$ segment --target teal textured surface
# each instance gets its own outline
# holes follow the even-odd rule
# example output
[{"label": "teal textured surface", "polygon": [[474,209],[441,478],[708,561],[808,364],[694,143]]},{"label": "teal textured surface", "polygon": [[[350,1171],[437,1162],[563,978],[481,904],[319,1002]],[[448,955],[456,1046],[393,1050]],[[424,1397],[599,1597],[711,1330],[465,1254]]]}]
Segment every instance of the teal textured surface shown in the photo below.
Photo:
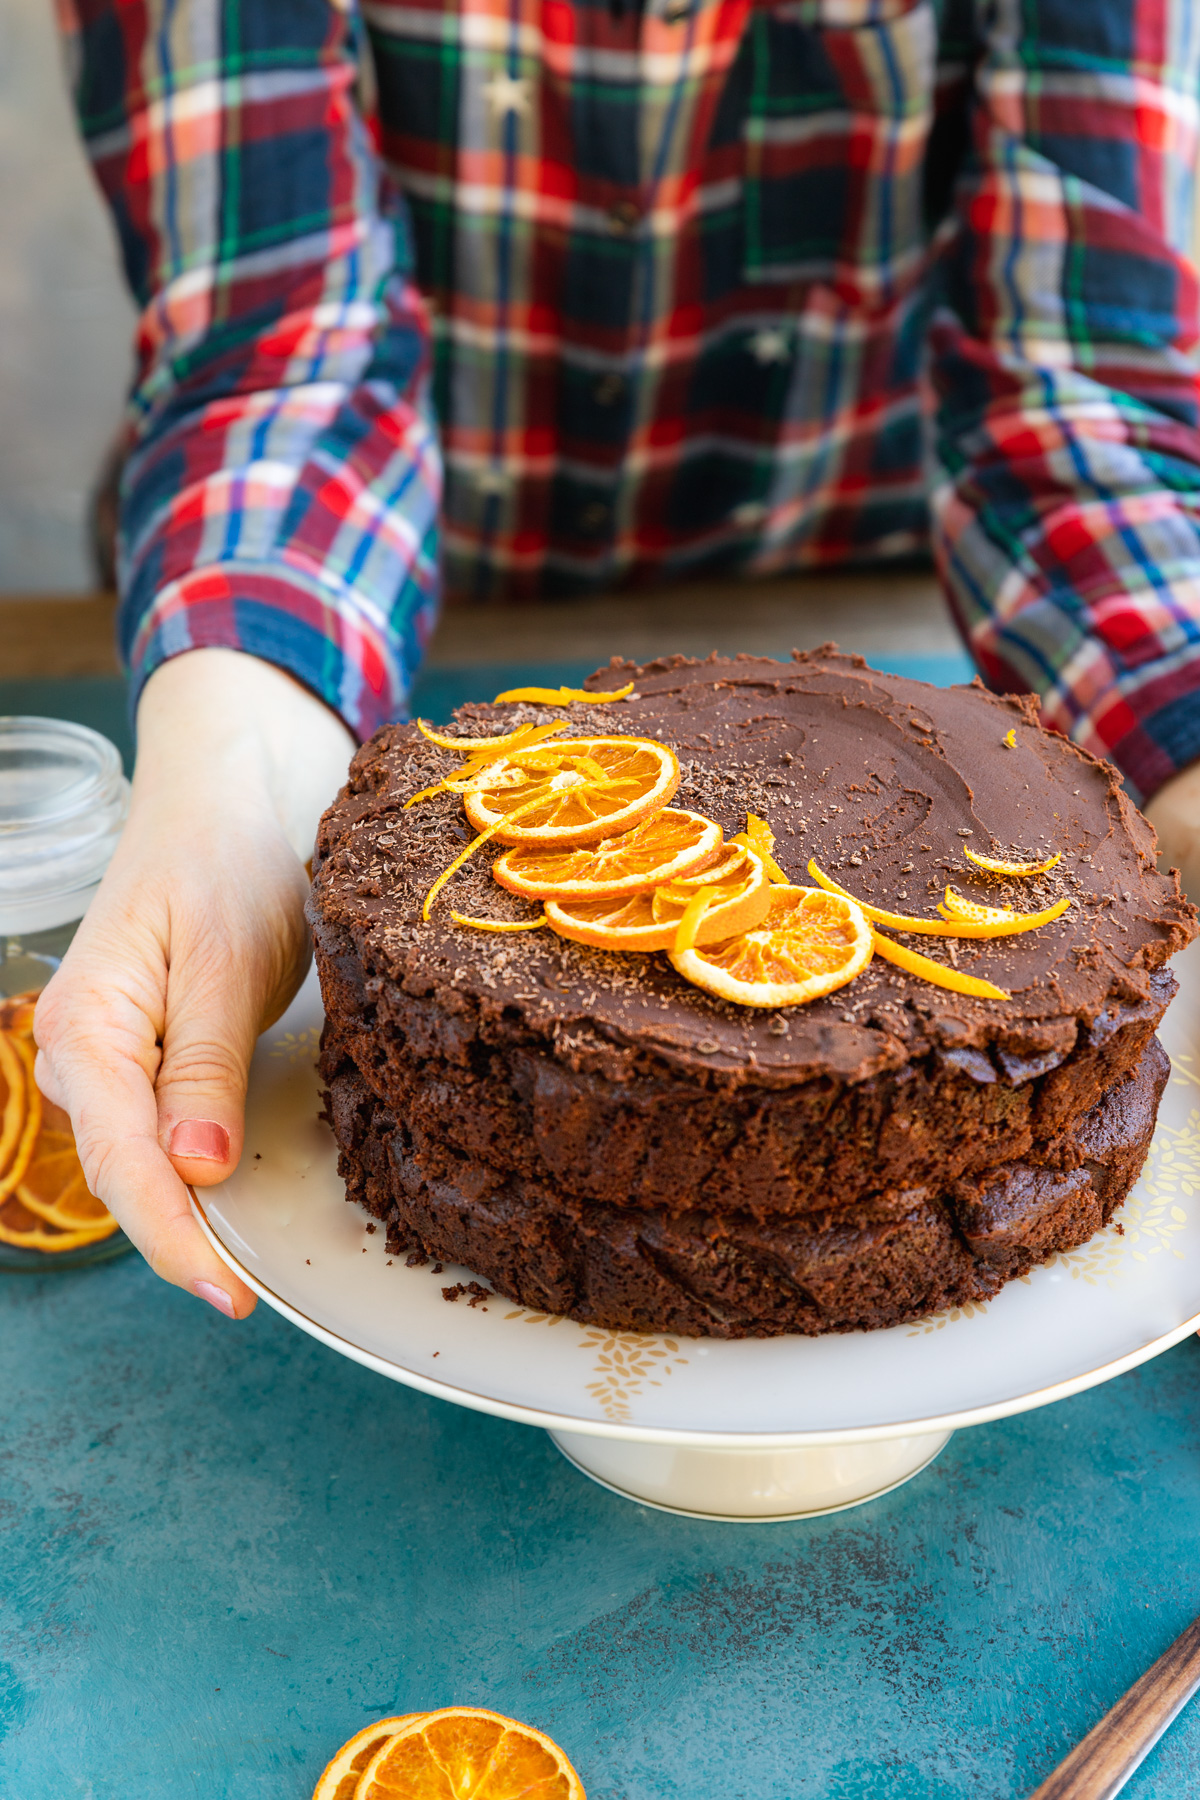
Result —
[{"label": "teal textured surface", "polygon": [[[663,1516],[609,1495],[570,1469],[540,1431],[468,1413],[386,1382],[303,1336],[264,1307],[238,1327],[161,1283],[134,1258],[105,1268],[3,1284],[0,1344],[0,1641],[4,1660],[0,1792],[8,1800],[305,1800],[332,1749],[375,1715],[461,1700],[491,1705],[549,1729],[575,1758],[591,1800],[1006,1800],[1026,1793],[1200,1609],[1200,1348],[1194,1340],[1105,1387],[1037,1413],[958,1434],[932,1467],[907,1487],[860,1510],[796,1525],[722,1526]],[[1177,1800],[1200,1791],[1200,1707],[1179,1720],[1125,1790],[1130,1800]]]}]

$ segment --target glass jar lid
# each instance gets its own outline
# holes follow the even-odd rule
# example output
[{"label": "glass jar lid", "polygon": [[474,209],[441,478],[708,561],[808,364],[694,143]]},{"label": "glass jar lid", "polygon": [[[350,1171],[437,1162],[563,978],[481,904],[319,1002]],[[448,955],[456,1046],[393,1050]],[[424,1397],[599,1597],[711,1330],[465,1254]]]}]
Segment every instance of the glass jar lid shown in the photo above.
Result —
[{"label": "glass jar lid", "polygon": [[129,788],[116,747],[99,733],[75,723],[31,716],[0,717],[0,933],[11,936],[46,931],[81,918],[110,860],[129,809]]}]

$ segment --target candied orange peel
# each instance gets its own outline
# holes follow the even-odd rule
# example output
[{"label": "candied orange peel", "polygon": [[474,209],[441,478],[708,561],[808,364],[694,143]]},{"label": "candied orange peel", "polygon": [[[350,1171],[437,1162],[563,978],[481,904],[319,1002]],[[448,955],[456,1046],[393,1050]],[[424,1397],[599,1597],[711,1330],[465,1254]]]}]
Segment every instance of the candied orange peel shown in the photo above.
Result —
[{"label": "candied orange peel", "polygon": [[964,845],[964,854],[976,866],[988,872],[1006,876],[1023,877],[1045,873],[1054,868],[1061,859],[1062,852],[1058,852],[1041,861],[1024,861],[987,857]]},{"label": "candied orange peel", "polygon": [[989,907],[957,894],[953,888],[947,886],[943,902],[939,903],[937,910],[944,918],[961,920],[984,925],[1010,924],[1021,916],[1011,909]]},{"label": "candied orange peel", "polygon": [[762,858],[771,881],[783,885],[790,885],[789,878],[774,859],[772,854],[776,839],[766,821],[748,812],[746,832],[738,834],[729,841],[747,845]]},{"label": "candied orange peel", "polygon": [[531,920],[521,921],[506,921],[477,918],[452,911],[450,917],[457,924],[475,929],[498,933],[504,933],[528,931],[543,928],[547,923],[544,913]]},{"label": "candied orange peel", "polygon": [[1006,1000],[1012,997],[1008,992],[981,978],[971,976],[915,952],[875,931],[873,935],[875,953],[909,973],[940,987],[975,997]]},{"label": "candied orange peel", "polygon": [[577,702],[589,704],[607,704],[628,698],[634,691],[634,683],[630,682],[618,691],[592,692],[582,688],[529,686],[507,690],[497,695],[493,701],[493,705],[517,703],[557,705]]},{"label": "candied orange peel", "polygon": [[537,726],[524,724],[502,735],[470,738],[453,738],[436,731],[423,720],[418,718],[415,723],[426,739],[437,747],[456,751],[473,759],[481,754],[507,750],[528,745],[570,728],[569,720],[556,720]]},{"label": "candied orange peel", "polygon": [[[809,875],[825,890],[855,901],[872,922],[890,929],[935,936],[967,938],[991,938],[1018,934],[1051,923],[1067,911],[1071,903],[1066,897],[1040,912],[1023,914],[1012,913],[1008,919],[983,921],[964,916],[930,918],[896,913],[872,905],[849,892],[820,869],[812,858],[808,865]],[[980,909],[987,911],[998,911],[1002,909]]]}]

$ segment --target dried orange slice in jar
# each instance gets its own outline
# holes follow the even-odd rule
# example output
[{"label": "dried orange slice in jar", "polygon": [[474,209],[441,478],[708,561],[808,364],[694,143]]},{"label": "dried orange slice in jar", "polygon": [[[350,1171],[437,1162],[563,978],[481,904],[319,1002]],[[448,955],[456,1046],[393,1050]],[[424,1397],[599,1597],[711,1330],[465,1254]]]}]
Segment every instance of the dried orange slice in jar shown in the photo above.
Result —
[{"label": "dried orange slice in jar", "polygon": [[23,1136],[26,1118],[26,1076],[24,1062],[7,1033],[0,1029],[0,1178],[4,1175]]},{"label": "dried orange slice in jar", "polygon": [[640,892],[709,867],[720,856],[723,835],[721,825],[696,813],[667,807],[628,831],[589,846],[569,847],[515,846],[505,851],[492,866],[493,878],[509,891],[529,899],[607,898]]},{"label": "dried orange slice in jar", "polygon": [[666,806],[680,783],[680,770],[674,751],[657,741],[635,737],[607,737],[548,742],[499,758],[470,779],[462,790],[466,816],[478,832],[489,832],[504,844],[569,846],[594,843],[630,829]]},{"label": "dried orange slice in jar", "polygon": [[424,1715],[413,1713],[383,1719],[365,1727],[344,1744],[323,1772],[313,1793],[312,1800],[353,1800],[361,1776],[369,1763],[385,1745],[408,1724]]},{"label": "dried orange slice in jar", "polygon": [[743,1005],[773,1008],[806,1003],[838,988],[856,977],[870,960],[875,947],[870,925],[862,910],[852,901],[817,888],[775,886],[770,893],[770,911],[760,926],[719,943],[705,946],[701,938],[693,947],[669,951],[670,962],[684,978],[718,997]]},{"label": "dried orange slice in jar", "polygon": [[48,1152],[40,1138],[25,1176],[15,1189],[16,1198],[32,1213],[63,1231],[94,1230],[98,1236],[106,1236],[117,1229],[117,1221],[102,1202],[91,1194],[73,1144]]},{"label": "dried orange slice in jar", "polygon": [[586,1800],[584,1787],[564,1752],[545,1734],[502,1715],[479,1708],[453,1707],[421,1715],[387,1742],[367,1766],[354,1793],[354,1800]]},{"label": "dried orange slice in jar", "polygon": [[[3,1039],[21,1068],[22,1085],[20,1096],[19,1131],[8,1159],[0,1170],[0,1202],[7,1200],[23,1177],[29,1165],[42,1122],[42,1097],[34,1079],[35,1052],[31,1035],[28,1039],[23,1033],[2,1032]],[[4,1130],[7,1136],[9,1122],[6,1118]]]},{"label": "dried orange slice in jar", "polygon": [[706,945],[751,929],[767,917],[773,888],[761,857],[745,845],[728,846],[720,864],[654,889],[622,897],[546,899],[545,920],[559,935],[600,948],[616,951],[655,951],[672,948],[684,913],[702,887],[713,890],[697,941]]}]

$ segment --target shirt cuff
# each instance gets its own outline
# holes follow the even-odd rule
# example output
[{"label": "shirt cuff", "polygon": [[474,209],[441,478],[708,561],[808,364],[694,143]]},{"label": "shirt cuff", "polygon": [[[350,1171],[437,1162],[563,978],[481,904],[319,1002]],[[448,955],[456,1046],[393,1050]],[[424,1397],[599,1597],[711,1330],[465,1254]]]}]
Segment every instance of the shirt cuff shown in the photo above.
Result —
[{"label": "shirt cuff", "polygon": [[385,618],[346,594],[336,595],[299,573],[254,565],[224,564],[194,571],[158,591],[149,610],[124,623],[123,637],[131,678],[130,704],[134,714],[145,681],[163,663],[194,648],[222,647],[254,655],[287,671],[338,713],[359,741],[364,741],[383,725],[407,717],[412,684],[421,665],[437,616],[436,564],[432,555],[419,559]]}]

